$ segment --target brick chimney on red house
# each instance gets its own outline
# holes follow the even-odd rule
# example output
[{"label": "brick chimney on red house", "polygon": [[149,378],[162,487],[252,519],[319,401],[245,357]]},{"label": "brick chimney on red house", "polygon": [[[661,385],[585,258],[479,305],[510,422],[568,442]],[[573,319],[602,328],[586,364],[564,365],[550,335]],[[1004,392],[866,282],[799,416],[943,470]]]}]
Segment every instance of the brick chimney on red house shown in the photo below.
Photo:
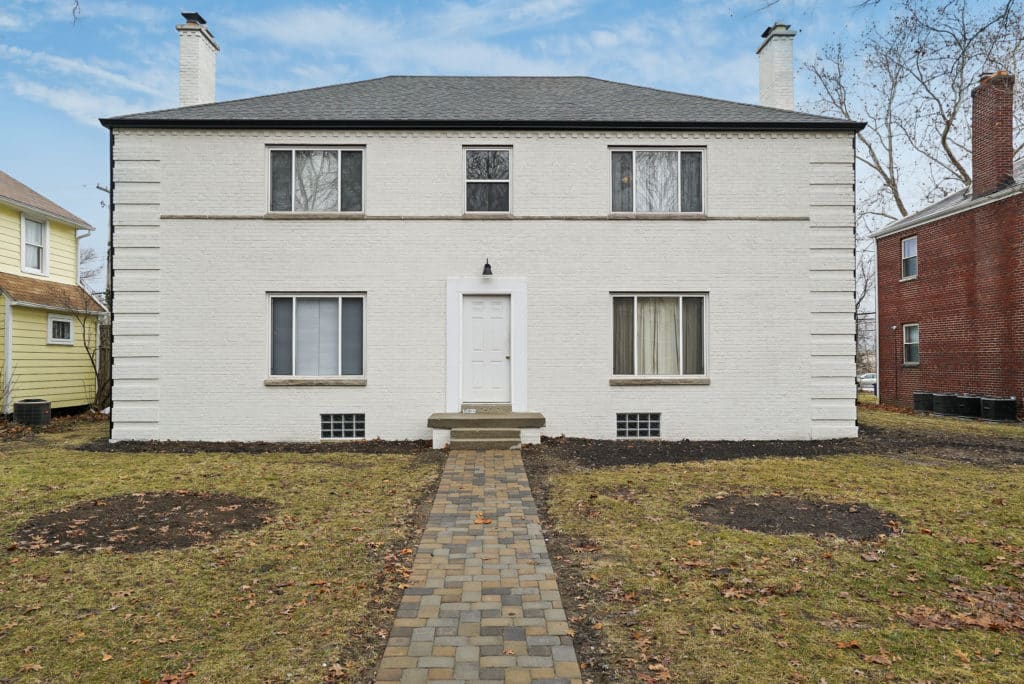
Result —
[{"label": "brick chimney on red house", "polygon": [[1013,165],[1013,102],[1014,76],[1002,70],[994,73],[982,75],[978,86],[972,91],[973,107],[972,135],[973,157],[973,197],[980,197],[996,191],[1013,183],[1012,169]]}]

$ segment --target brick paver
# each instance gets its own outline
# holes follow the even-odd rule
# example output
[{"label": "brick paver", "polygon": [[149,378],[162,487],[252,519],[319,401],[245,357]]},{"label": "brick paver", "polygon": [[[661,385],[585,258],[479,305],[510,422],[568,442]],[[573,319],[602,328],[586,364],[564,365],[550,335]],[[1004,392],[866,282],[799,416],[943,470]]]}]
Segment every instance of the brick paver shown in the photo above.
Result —
[{"label": "brick paver", "polygon": [[380,683],[459,682],[542,682],[566,684],[581,682],[581,675],[525,470],[519,452],[493,451],[485,452],[453,452],[449,455],[423,538],[416,555],[410,582],[402,600],[375,680]]}]

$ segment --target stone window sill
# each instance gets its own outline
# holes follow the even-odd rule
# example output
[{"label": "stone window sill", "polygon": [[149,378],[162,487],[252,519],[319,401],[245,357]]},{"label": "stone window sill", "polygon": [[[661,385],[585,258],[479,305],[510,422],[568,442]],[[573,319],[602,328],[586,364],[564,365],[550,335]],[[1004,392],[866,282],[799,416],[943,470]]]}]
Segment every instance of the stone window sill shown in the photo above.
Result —
[{"label": "stone window sill", "polygon": [[270,387],[305,387],[328,386],[366,386],[367,382],[366,378],[358,377],[282,377],[265,378],[263,385]]},{"label": "stone window sill", "polygon": [[898,281],[901,283],[914,281],[918,279],[918,276],[914,275],[916,276],[911,276],[902,278]]},{"label": "stone window sill", "polygon": [[683,377],[665,377],[661,378],[655,377],[614,377],[609,380],[609,386],[644,386],[667,385],[710,385],[710,378],[702,377],[687,378]]}]

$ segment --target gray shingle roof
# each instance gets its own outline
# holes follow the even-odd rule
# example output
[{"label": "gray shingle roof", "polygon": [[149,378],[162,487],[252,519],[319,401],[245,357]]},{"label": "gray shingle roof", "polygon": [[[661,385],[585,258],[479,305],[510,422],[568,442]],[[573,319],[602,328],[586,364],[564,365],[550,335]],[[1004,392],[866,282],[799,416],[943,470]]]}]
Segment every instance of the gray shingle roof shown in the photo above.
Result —
[{"label": "gray shingle roof", "polygon": [[585,77],[499,77],[393,76],[257,97],[102,119],[104,126],[188,127],[429,128],[456,127],[468,128],[643,129],[730,129],[765,130],[822,128],[857,131],[862,125],[851,121],[672,92]]},{"label": "gray shingle roof", "polygon": [[[876,232],[873,237],[880,237],[899,232],[926,222],[933,217],[937,218],[955,212],[969,209],[973,203],[981,203],[989,200],[990,196],[985,196],[975,199],[972,194],[972,187],[968,186],[945,197],[924,208],[901,219]],[[1015,161],[1012,172],[1015,183],[1003,189],[1007,191],[1024,190],[1024,158]]]}]

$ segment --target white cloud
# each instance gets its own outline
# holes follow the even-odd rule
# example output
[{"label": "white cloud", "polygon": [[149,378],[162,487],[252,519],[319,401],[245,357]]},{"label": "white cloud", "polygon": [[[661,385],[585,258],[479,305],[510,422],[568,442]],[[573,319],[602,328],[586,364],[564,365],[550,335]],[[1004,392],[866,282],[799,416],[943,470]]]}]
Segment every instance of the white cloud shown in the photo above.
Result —
[{"label": "white cloud", "polygon": [[142,111],[147,107],[138,101],[132,102],[116,95],[99,94],[92,90],[76,88],[56,88],[36,82],[11,77],[6,83],[17,96],[46,105],[66,114],[76,121],[92,126],[99,126],[98,119],[116,114]]},{"label": "white cloud", "polygon": [[28,50],[14,46],[0,44],[0,60],[8,60],[37,67],[64,76],[88,77],[103,84],[160,97],[164,91],[134,76],[126,76],[80,59],[73,59],[47,53]]}]

